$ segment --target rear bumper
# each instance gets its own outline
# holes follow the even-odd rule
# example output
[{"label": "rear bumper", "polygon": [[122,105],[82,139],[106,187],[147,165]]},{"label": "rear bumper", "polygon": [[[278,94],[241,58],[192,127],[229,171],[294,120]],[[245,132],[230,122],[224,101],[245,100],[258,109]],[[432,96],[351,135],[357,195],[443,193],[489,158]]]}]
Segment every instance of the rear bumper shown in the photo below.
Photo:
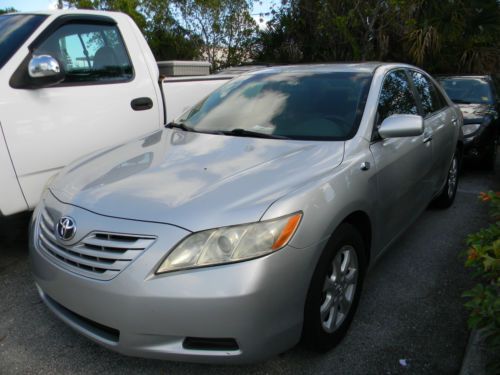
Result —
[{"label": "rear bumper", "polygon": [[[285,248],[269,256],[239,263],[154,275],[154,271],[169,249],[186,235],[185,231],[168,225],[138,222],[104,217],[74,207],[52,202],[63,215],[71,210],[71,216],[81,222],[91,222],[100,230],[133,225],[136,232],[157,235],[157,242],[114,278],[108,281],[95,280],[70,272],[36,247],[36,227],[31,228],[30,253],[33,272],[41,298],[52,312],[77,331],[105,347],[127,355],[174,360],[201,362],[245,363],[262,360],[284,351],[296,344],[300,339],[306,294],[315,261],[322,244],[305,249]],[[201,338],[234,341],[238,347],[220,348],[186,347],[185,338]]]}]

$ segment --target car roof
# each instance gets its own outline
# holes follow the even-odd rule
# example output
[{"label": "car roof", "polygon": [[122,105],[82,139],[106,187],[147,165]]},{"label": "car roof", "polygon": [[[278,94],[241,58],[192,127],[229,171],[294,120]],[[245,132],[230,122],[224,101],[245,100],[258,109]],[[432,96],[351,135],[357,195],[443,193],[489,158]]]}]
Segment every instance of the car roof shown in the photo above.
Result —
[{"label": "car roof", "polygon": [[276,66],[266,67],[249,72],[248,74],[279,73],[304,73],[313,71],[316,73],[351,72],[368,73],[373,74],[377,68],[387,65],[396,66],[404,68],[415,68],[409,65],[395,63],[373,62],[356,62],[348,63],[342,62],[344,63],[329,63],[307,64]]},{"label": "car roof", "polygon": [[488,75],[460,75],[456,74],[458,75],[436,75],[434,76],[438,79],[450,78],[455,79],[465,79],[469,78],[484,79],[488,79],[492,78]]}]

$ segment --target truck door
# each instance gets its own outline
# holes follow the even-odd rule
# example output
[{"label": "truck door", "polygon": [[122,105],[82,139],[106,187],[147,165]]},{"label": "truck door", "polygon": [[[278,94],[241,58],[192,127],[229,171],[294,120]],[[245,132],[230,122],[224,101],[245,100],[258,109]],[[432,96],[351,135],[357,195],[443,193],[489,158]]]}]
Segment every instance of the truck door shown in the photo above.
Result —
[{"label": "truck door", "polygon": [[[7,111],[2,110],[2,126],[19,182],[29,206],[33,208],[38,201],[48,178],[68,163],[85,154],[129,140],[159,128],[163,113],[160,107],[154,78],[146,67],[145,58],[130,27],[119,28],[115,20],[109,17],[91,15],[63,16],[51,23],[30,46],[30,52],[12,75],[2,105]],[[35,80],[29,76],[28,65],[32,56],[49,55],[57,60],[65,78],[56,84],[37,86]]]}]

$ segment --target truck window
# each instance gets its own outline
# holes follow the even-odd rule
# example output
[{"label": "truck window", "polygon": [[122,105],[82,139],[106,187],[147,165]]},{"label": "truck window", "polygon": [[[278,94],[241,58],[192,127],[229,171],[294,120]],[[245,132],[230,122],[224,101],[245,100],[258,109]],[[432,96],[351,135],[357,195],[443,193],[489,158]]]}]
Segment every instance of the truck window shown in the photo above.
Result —
[{"label": "truck window", "polygon": [[127,81],[133,79],[133,67],[120,34],[116,26],[92,24],[68,24],[61,27],[48,38],[34,51],[34,55],[48,54],[58,60],[66,75],[64,83],[115,81]]},{"label": "truck window", "polygon": [[11,14],[0,16],[0,70],[17,50],[46,18],[44,15],[22,15]]}]

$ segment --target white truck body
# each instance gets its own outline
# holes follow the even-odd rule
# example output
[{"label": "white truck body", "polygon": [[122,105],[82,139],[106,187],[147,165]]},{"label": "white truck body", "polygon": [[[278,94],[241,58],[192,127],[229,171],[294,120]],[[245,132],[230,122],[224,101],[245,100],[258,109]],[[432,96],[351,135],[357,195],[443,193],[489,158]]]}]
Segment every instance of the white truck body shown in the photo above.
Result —
[{"label": "white truck body", "polygon": [[[127,141],[160,128],[232,77],[230,76],[190,77],[164,79],[159,85],[159,71],[154,57],[142,34],[131,18],[121,13],[72,10],[35,13],[46,17],[0,69],[0,214],[4,216],[34,208],[49,178],[71,161],[86,154]],[[62,33],[62,27],[78,27],[80,39],[90,68],[96,64],[97,52],[91,58],[80,35],[85,35],[85,27],[94,28],[99,16],[116,23],[112,27],[120,33],[133,69],[133,77],[125,81],[103,81],[68,83],[64,82],[44,87],[16,87],[14,76],[19,76],[20,69],[37,51],[33,49],[33,42],[50,38],[51,33]],[[138,98],[148,98],[152,103],[151,108],[134,110],[131,102]],[[72,43],[68,32],[63,37],[67,43]],[[64,45],[65,53],[76,48]]]}]

